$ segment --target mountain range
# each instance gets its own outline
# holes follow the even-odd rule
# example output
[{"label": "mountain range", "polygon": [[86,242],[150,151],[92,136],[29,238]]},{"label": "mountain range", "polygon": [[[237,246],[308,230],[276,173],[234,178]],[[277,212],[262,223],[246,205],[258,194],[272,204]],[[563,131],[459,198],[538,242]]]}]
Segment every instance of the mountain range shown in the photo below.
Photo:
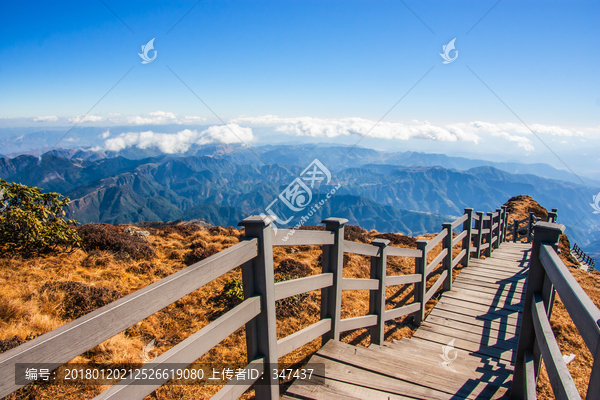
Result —
[{"label": "mountain range", "polygon": [[[141,156],[158,153],[156,149],[131,149],[127,152],[111,153],[80,149],[57,149],[38,157],[26,155],[0,159],[0,178],[58,192],[72,198],[68,215],[82,223],[93,222],[120,223],[202,218],[216,225],[234,225],[248,215],[262,213],[295,178],[317,157],[331,172],[331,182],[314,187],[312,205],[322,201],[322,206],[311,215],[305,224],[318,224],[324,217],[333,216],[348,218],[351,223],[365,228],[414,234],[439,231],[441,223],[461,214],[466,206],[487,212],[496,209],[512,196],[526,193],[548,208],[558,208],[560,221],[570,229],[569,236],[587,251],[594,251],[599,242],[598,223],[589,209],[589,200],[599,189],[562,180],[550,179],[527,173],[510,173],[493,165],[478,166],[462,169],[480,161],[434,154],[412,153],[384,153],[369,149],[319,145],[265,146],[254,150],[256,154],[241,146],[221,145],[205,145],[193,149],[193,155],[160,155],[142,158]],[[535,165],[504,163],[503,167],[550,173],[554,168],[543,164]],[[279,200],[273,210],[281,216],[295,215],[298,219],[303,213],[292,214]],[[337,184],[339,188],[329,200],[326,193]],[[585,248],[593,242],[593,248]]]}]

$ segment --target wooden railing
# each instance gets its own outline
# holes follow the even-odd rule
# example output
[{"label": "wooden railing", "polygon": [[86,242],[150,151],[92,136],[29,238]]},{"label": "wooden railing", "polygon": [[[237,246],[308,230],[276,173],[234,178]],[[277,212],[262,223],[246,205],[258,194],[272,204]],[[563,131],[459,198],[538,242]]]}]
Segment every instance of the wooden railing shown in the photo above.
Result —
[{"label": "wooden railing", "polygon": [[576,255],[576,257],[578,261],[584,263],[588,266],[591,271],[595,268],[595,259],[586,254],[577,244],[575,244],[572,250]]},{"label": "wooden railing", "polygon": [[559,257],[556,251],[560,236],[566,227],[555,223],[541,222],[535,225],[525,300],[520,331],[511,395],[511,399],[536,399],[536,386],[542,359],[543,361],[556,399],[577,399],[581,398],[559,348],[549,322],[556,292],[559,296],[594,359],[586,399],[600,399],[600,311],[583,290]]},{"label": "wooden railing", "polygon": [[[467,267],[473,251],[478,258],[483,249],[488,254],[506,239],[508,214],[504,207],[484,216],[480,211],[474,215],[472,209],[465,209],[465,214],[452,223],[443,223],[443,230],[430,241],[418,240],[416,249],[391,247],[388,240],[376,239],[370,245],[344,240],[345,219],[331,218],[324,220],[326,231],[290,230],[279,229],[276,236],[268,221],[256,216],[247,218],[238,225],[245,227],[245,237],[237,244],[39,337],[0,355],[0,398],[24,386],[15,383],[15,367],[17,363],[48,363],[56,368],[237,267],[241,265],[244,296],[243,302],[143,367],[148,371],[163,369],[164,365],[176,363],[188,366],[245,324],[248,367],[263,372],[270,366],[276,366],[279,358],[320,337],[323,343],[339,339],[341,332],[363,328],[369,328],[372,344],[383,344],[385,322],[411,314],[415,314],[415,322],[420,323],[425,317],[425,305],[441,287],[445,291],[451,289],[453,269],[460,263]],[[277,340],[275,301],[315,290],[321,291],[321,314],[318,322],[284,338]],[[294,245],[322,245],[322,274],[274,283],[273,246],[289,246]],[[94,399],[132,400],[142,399],[169,380],[165,378],[146,385],[123,383],[110,387]],[[343,290],[370,290],[370,304],[367,316],[341,319],[342,295]],[[352,253],[371,257],[370,279],[343,279],[343,253]],[[415,284],[414,302],[390,310],[386,310],[386,288],[390,286]],[[387,276],[387,257],[407,257],[415,259],[415,274]],[[233,379],[215,395],[214,399],[237,398],[254,384],[255,380],[237,381]],[[278,379],[268,372],[267,384],[255,385],[256,399],[279,399]],[[434,284],[427,290],[427,279],[441,265],[442,272]],[[443,250],[428,263],[428,256],[440,242]],[[454,258],[453,248],[461,244],[461,252]],[[454,230],[460,227],[463,231],[455,235]]]},{"label": "wooden railing", "polygon": [[[533,237],[533,228],[536,223],[542,219],[535,216],[533,212],[529,212],[528,216],[521,220],[514,220],[512,224],[511,235],[511,239],[514,243],[522,240],[520,239],[526,239],[527,244],[531,242]],[[552,209],[552,211],[548,213],[548,222],[557,222],[557,209]]]}]

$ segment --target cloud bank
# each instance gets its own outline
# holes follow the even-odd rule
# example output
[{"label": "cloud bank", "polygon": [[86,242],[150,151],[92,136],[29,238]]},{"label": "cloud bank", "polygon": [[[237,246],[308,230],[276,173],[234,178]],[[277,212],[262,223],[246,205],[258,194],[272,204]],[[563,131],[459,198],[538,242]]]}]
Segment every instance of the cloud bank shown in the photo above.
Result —
[{"label": "cloud bank", "polygon": [[491,123],[478,121],[440,126],[433,125],[426,121],[413,120],[408,123],[402,122],[382,122],[360,118],[350,118],[330,119],[306,117],[287,118],[270,115],[255,117],[241,116],[230,121],[254,125],[268,125],[275,126],[275,131],[298,136],[323,137],[330,138],[340,136],[363,136],[367,134],[372,138],[377,138],[401,140],[420,139],[438,141],[459,141],[479,143],[484,135],[489,135],[502,138],[515,143],[528,152],[536,150],[530,137],[537,134],[574,137],[586,135],[581,131],[576,131],[558,126],[537,124],[532,124],[528,127],[519,123]]},{"label": "cloud bank", "polygon": [[251,128],[245,127],[241,127],[236,124],[229,124],[228,126],[222,125],[218,125],[212,126],[200,132],[193,130],[186,129],[174,134],[156,133],[151,131],[123,133],[116,137],[107,139],[101,149],[115,151],[119,151],[129,147],[137,147],[143,149],[154,147],[159,148],[161,152],[169,154],[186,152],[193,145],[202,145],[216,142],[221,143],[229,144],[242,142],[247,143],[254,140],[254,136]]}]

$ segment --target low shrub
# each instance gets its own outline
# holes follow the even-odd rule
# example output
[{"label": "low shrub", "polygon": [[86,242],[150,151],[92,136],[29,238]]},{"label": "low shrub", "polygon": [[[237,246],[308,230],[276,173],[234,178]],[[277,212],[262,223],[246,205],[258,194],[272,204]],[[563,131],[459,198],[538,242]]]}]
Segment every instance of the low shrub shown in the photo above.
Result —
[{"label": "low shrub", "polygon": [[303,277],[308,276],[312,272],[312,268],[306,264],[291,258],[287,258],[281,261],[280,261],[279,265],[275,268],[274,273],[279,274],[292,276]]},{"label": "low shrub", "polygon": [[126,262],[129,257],[137,260],[144,259],[150,259],[156,257],[156,253],[150,244],[143,238],[139,236],[134,236],[128,233],[121,231],[118,227],[106,224],[94,223],[77,227],[77,231],[82,240],[84,250],[89,252],[97,250],[109,251],[114,254],[118,258]]},{"label": "low shrub", "polygon": [[106,305],[122,297],[119,292],[103,287],[96,287],[73,281],[63,281],[61,282],[49,282],[45,284],[40,288],[39,293],[42,294],[46,293],[50,295],[59,293],[64,295],[60,315],[65,320],[70,320],[78,318],[96,309]]},{"label": "low shrub", "polygon": [[416,243],[417,239],[413,237],[407,236],[401,234],[387,233],[375,234],[375,238],[385,239],[390,240],[390,245],[400,245],[409,247],[416,248]]},{"label": "low shrub", "polygon": [[188,266],[198,262],[207,258],[219,252],[216,247],[208,245],[206,248],[202,247],[192,248],[189,252],[185,254],[184,259],[184,263]]},{"label": "low shrub", "polygon": [[27,257],[58,252],[60,250],[66,250],[70,251],[81,246],[81,239],[74,228],[75,221],[65,218],[65,209],[71,200],[56,193],[42,193],[41,189],[0,180],[0,252],[11,255],[19,255]]}]

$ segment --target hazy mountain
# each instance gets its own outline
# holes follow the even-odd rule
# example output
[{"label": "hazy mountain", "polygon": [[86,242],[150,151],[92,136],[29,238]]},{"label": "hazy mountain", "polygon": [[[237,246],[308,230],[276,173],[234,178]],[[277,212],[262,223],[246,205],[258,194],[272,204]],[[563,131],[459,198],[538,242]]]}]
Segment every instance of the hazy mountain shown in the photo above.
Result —
[{"label": "hazy mountain", "polygon": [[[488,166],[462,170],[431,166],[408,167],[381,163],[363,163],[381,153],[366,149],[355,149],[348,153],[348,147],[293,146],[269,147],[258,154],[268,164],[242,164],[240,160],[255,158],[248,150],[237,146],[215,145],[194,149],[195,153],[207,155],[181,156],[166,155],[141,159],[118,157],[98,159],[66,158],[48,154],[42,157],[20,156],[13,159],[0,159],[0,178],[36,186],[65,194],[73,200],[69,215],[82,222],[100,221],[114,223],[202,218],[216,225],[235,225],[242,217],[263,212],[316,156],[332,170],[331,185],[315,189],[313,203],[321,199],[332,184],[341,184],[340,190],[311,218],[310,223],[318,223],[322,217],[335,216],[348,218],[352,222],[368,229],[417,233],[438,231],[444,215],[459,216],[467,206],[483,211],[495,210],[510,197],[520,194],[529,194],[547,208],[559,208],[559,221],[569,226],[569,236],[584,248],[592,241],[591,233],[598,230],[598,220],[592,218],[588,200],[600,190],[572,183],[525,174],[513,174]],[[53,153],[71,157],[76,154],[70,151]],[[274,210],[284,214],[290,210],[281,207]],[[350,167],[344,167],[348,162],[344,154],[355,164]]]}]

